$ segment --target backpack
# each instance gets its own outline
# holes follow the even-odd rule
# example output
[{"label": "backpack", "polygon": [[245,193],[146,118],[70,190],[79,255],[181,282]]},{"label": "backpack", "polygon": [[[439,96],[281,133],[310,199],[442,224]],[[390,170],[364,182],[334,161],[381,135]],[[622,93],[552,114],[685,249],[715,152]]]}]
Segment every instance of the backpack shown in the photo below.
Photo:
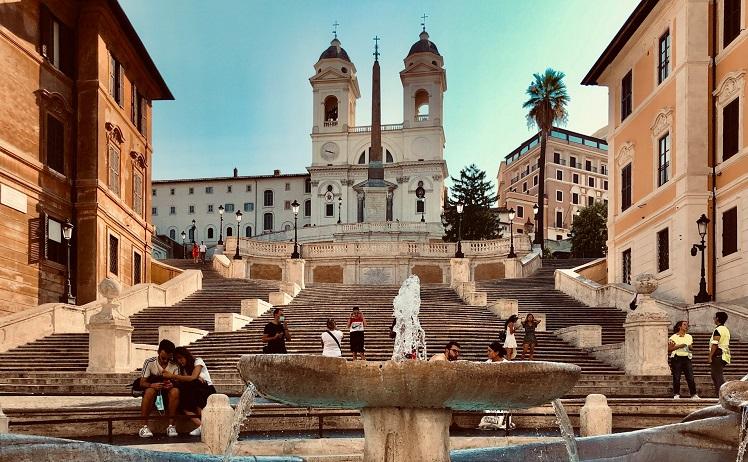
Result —
[{"label": "backpack", "polygon": [[503,344],[506,340],[506,336],[507,334],[506,330],[503,330],[499,332],[498,337],[498,341]]}]

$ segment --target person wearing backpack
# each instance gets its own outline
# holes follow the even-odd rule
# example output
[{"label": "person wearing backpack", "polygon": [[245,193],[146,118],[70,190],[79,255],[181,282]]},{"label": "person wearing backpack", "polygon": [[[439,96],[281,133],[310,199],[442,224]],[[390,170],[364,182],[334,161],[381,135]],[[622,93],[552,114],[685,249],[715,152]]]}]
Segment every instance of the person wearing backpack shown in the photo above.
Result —
[{"label": "person wearing backpack", "polygon": [[342,355],[341,343],[343,338],[343,331],[337,330],[335,321],[330,318],[327,321],[327,330],[321,334],[322,346],[323,348],[322,355],[329,357],[341,357]]}]

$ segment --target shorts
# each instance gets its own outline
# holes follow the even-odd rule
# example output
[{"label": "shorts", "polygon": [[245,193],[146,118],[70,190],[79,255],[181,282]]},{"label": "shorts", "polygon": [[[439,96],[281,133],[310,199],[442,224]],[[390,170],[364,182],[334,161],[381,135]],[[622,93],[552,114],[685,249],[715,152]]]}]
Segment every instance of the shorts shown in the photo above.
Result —
[{"label": "shorts", "polygon": [[350,333],[350,351],[356,353],[361,353],[365,352],[364,341],[364,331],[354,331]]}]

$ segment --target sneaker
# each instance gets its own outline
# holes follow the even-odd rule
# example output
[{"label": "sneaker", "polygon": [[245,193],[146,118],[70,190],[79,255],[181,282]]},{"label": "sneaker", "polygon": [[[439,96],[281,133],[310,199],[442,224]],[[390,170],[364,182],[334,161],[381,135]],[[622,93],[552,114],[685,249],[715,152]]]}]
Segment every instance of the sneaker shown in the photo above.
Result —
[{"label": "sneaker", "polygon": [[673,399],[680,399],[680,395],[677,394],[673,396]]},{"label": "sneaker", "polygon": [[691,399],[696,400],[702,399],[696,394],[695,394],[691,396]]},{"label": "sneaker", "polygon": [[201,429],[201,425],[190,432],[189,431],[189,435],[194,436],[201,436],[202,431]]},{"label": "sneaker", "polygon": [[144,425],[144,426],[140,428],[138,433],[141,438],[149,438],[153,437],[153,434],[147,425]]},{"label": "sneaker", "polygon": [[167,428],[166,433],[168,437],[174,437],[178,436],[178,434],[174,425],[169,425]]}]

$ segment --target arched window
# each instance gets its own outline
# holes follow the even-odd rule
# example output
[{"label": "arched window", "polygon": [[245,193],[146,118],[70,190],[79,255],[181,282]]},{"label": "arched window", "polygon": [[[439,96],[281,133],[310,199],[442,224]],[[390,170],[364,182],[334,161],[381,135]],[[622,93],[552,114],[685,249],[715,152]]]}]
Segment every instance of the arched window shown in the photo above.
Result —
[{"label": "arched window", "polygon": [[386,150],[385,164],[386,163],[393,163],[394,161],[393,157],[390,151],[388,150]]},{"label": "arched window", "polygon": [[274,199],[272,190],[265,190],[263,194],[264,200],[264,206],[268,207],[269,206],[273,206],[273,199]]},{"label": "arched window", "polygon": [[169,232],[169,238],[173,240],[176,240],[176,230],[174,229],[170,229]]},{"label": "arched window", "polygon": [[214,239],[214,231],[213,227],[209,227],[207,230],[207,239]]},{"label": "arched window", "polygon": [[268,212],[264,214],[263,219],[263,231],[267,232],[271,232],[273,229],[273,214]]},{"label": "arched window", "polygon": [[[394,163],[394,157],[390,151],[383,148],[383,150],[385,153],[385,163]],[[363,151],[360,155],[357,163],[361,165],[366,164],[367,162],[367,157],[366,155],[367,151]],[[370,147],[369,150],[370,152]]]},{"label": "arched window", "polygon": [[[324,122],[337,122],[338,118],[338,101],[336,97],[331,95],[326,98],[324,102],[325,117]],[[336,125],[334,124],[324,124],[327,125]]]},{"label": "arched window", "polygon": [[229,237],[233,236],[233,230],[232,226],[227,226],[226,231],[226,236]]},{"label": "arched window", "polygon": [[427,91],[420,88],[415,94],[415,112],[417,121],[428,120],[429,112],[429,95]]},{"label": "arched window", "polygon": [[358,164],[366,164],[366,153],[365,151],[361,153],[359,158],[358,160]]},{"label": "arched window", "polygon": [[286,223],[284,226],[284,230],[286,231],[290,231],[292,228],[291,224]]},{"label": "arched window", "polygon": [[311,216],[311,200],[306,200],[304,204],[304,216],[309,217]]},{"label": "arched window", "polygon": [[249,238],[252,237],[252,230],[251,226],[247,226],[245,229],[245,237]]},{"label": "arched window", "polygon": [[194,227],[190,227],[188,231],[188,239],[192,242],[196,241],[195,240],[195,229]]}]

